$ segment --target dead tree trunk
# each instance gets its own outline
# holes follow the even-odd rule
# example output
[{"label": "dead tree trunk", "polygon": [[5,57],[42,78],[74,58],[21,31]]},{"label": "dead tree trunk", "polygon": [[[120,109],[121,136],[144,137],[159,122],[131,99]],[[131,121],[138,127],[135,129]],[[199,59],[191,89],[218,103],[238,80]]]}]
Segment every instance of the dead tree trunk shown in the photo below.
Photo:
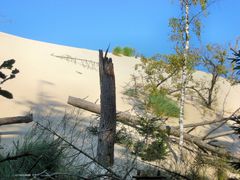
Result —
[{"label": "dead tree trunk", "polygon": [[112,59],[106,57],[107,53],[106,53],[104,57],[103,54],[102,50],[99,50],[99,65],[100,87],[100,92],[101,108],[101,112],[99,130],[98,140],[97,153],[97,160],[102,164],[107,167],[113,165],[114,159],[114,145],[116,129],[116,106],[115,83],[115,79],[113,66]]}]

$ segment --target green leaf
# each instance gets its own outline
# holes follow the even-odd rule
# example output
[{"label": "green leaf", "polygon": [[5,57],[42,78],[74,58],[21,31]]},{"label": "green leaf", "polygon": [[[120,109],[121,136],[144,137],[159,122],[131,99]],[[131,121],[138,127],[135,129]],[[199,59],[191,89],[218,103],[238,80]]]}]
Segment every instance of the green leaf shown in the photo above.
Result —
[{"label": "green leaf", "polygon": [[0,71],[0,78],[5,79],[6,77],[6,75]]},{"label": "green leaf", "polygon": [[12,72],[12,74],[16,74],[20,72],[16,67]]},{"label": "green leaf", "polygon": [[237,66],[233,69],[236,70],[240,70],[240,66]]},{"label": "green leaf", "polygon": [[3,68],[11,69],[12,68],[14,63],[15,63],[15,60],[13,59],[8,60],[4,61],[0,67],[0,69]]},{"label": "green leaf", "polygon": [[0,95],[6,98],[11,99],[13,98],[12,92],[11,94],[9,91],[4,90],[0,90]]}]

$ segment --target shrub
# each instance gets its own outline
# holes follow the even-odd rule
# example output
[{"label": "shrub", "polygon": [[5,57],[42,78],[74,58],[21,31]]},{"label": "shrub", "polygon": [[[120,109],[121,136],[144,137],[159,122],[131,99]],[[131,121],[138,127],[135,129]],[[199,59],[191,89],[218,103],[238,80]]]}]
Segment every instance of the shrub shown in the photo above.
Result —
[{"label": "shrub", "polygon": [[160,127],[162,124],[161,120],[156,118],[151,119],[142,117],[139,120],[139,127],[138,131],[141,136],[145,138],[144,139],[139,141],[135,144],[135,151],[143,160],[150,161],[160,160],[165,159],[165,158],[168,153],[168,148],[167,144],[168,138],[168,134],[166,131],[162,131]]},{"label": "shrub", "polygon": [[122,47],[118,46],[114,48],[112,53],[115,55],[120,56],[118,55],[122,55],[130,57],[135,56],[135,49],[134,48],[126,47],[120,48]]},{"label": "shrub", "polygon": [[135,56],[135,49],[133,48],[128,47],[124,47],[122,50],[122,54],[125,56],[129,56],[130,57]]},{"label": "shrub", "polygon": [[118,46],[114,48],[112,54],[113,52],[113,54],[118,56],[122,54],[122,48]]}]

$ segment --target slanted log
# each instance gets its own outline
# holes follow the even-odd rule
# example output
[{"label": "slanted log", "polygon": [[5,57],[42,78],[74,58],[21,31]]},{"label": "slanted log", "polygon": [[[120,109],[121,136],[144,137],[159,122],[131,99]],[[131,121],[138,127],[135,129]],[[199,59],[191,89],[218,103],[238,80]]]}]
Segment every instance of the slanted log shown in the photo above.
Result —
[{"label": "slanted log", "polygon": [[79,98],[77,98],[70,96],[69,95],[67,103],[71,105],[79,108],[82,109],[95,113],[100,114],[101,110],[101,109],[99,105],[97,107],[96,104],[93,103],[86,100]]},{"label": "slanted log", "polygon": [[[208,144],[198,137],[185,133],[184,134],[184,138],[185,140],[194,144],[200,148],[208,151],[219,156],[226,157],[230,157],[230,158],[239,160],[239,157],[236,156],[231,154],[227,151],[223,149],[214,147]],[[125,124],[134,128],[139,128],[137,119],[139,119],[137,117],[132,115],[129,113],[123,113],[119,112],[117,115],[117,121],[121,122],[121,123]],[[166,130],[170,133],[168,134],[177,137],[179,137],[180,133],[178,129],[170,127],[170,132],[166,129],[169,128],[169,126],[160,126],[159,128],[164,131]],[[84,109],[98,114],[100,113],[98,112],[93,110],[95,109],[95,110],[99,108],[99,105],[86,101],[92,106],[88,106],[92,108],[90,109]],[[80,108],[85,105],[81,105],[81,101],[78,102],[76,106],[75,106],[73,102],[71,100],[71,105]]]},{"label": "slanted log", "polygon": [[[98,105],[96,104],[83,99],[70,96],[69,95],[67,103],[75,107],[89,111],[93,113],[99,114],[102,112],[100,112],[101,110],[100,105]],[[129,113],[125,112],[121,112],[117,111],[116,116],[117,114],[117,121],[121,122],[122,123],[132,127],[137,128],[137,124],[136,123],[138,118],[137,117],[132,115]]]},{"label": "slanted log", "polygon": [[0,118],[0,126],[4,125],[15,124],[24,123],[28,123],[33,121],[33,117],[31,113],[30,115],[26,116],[22,116],[10,117]]}]

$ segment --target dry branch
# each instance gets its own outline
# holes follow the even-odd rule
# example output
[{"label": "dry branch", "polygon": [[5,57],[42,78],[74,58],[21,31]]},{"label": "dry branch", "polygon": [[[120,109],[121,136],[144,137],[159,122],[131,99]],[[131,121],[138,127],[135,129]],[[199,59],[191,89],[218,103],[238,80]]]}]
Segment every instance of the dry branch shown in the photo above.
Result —
[{"label": "dry branch", "polygon": [[22,116],[10,117],[0,118],[0,126],[4,125],[15,124],[24,123],[28,123],[33,121],[33,117],[31,113],[30,115],[26,116]]},{"label": "dry branch", "polygon": [[230,130],[228,131],[217,133],[211,136],[205,138],[204,140],[214,139],[220,137],[234,134],[236,132],[234,130]]},{"label": "dry branch", "polygon": [[[185,128],[193,128],[193,127],[195,128],[199,126],[209,125],[212,124],[216,123],[223,122],[230,120],[234,121],[238,119],[240,119],[240,115],[236,116],[231,116],[223,118],[210,121],[204,121],[197,123],[186,124],[184,127]],[[177,128],[179,127],[175,127],[173,128]]]},{"label": "dry branch", "polygon": [[[199,138],[195,136],[185,133],[184,132],[184,137],[186,141],[193,143],[199,147],[219,156],[225,157],[229,157],[235,159],[239,159],[239,158],[235,156],[230,154],[229,152],[223,149],[217,148],[210,145],[203,141]],[[99,114],[100,114],[100,109],[99,105],[92,103],[88,101],[77,98],[71,97],[69,97],[68,102],[70,104],[76,107],[80,108],[84,107],[83,109]],[[134,128],[139,128],[137,125],[138,121],[136,120],[139,119],[135,116],[130,115],[130,113],[123,113],[119,112],[117,115],[117,121],[121,122],[121,123],[125,124]],[[172,127],[169,133],[169,134],[176,137],[179,137],[180,133],[178,129]],[[166,126],[160,126],[159,128],[164,131],[165,129],[166,131]],[[88,106],[85,105],[87,104]]]}]

